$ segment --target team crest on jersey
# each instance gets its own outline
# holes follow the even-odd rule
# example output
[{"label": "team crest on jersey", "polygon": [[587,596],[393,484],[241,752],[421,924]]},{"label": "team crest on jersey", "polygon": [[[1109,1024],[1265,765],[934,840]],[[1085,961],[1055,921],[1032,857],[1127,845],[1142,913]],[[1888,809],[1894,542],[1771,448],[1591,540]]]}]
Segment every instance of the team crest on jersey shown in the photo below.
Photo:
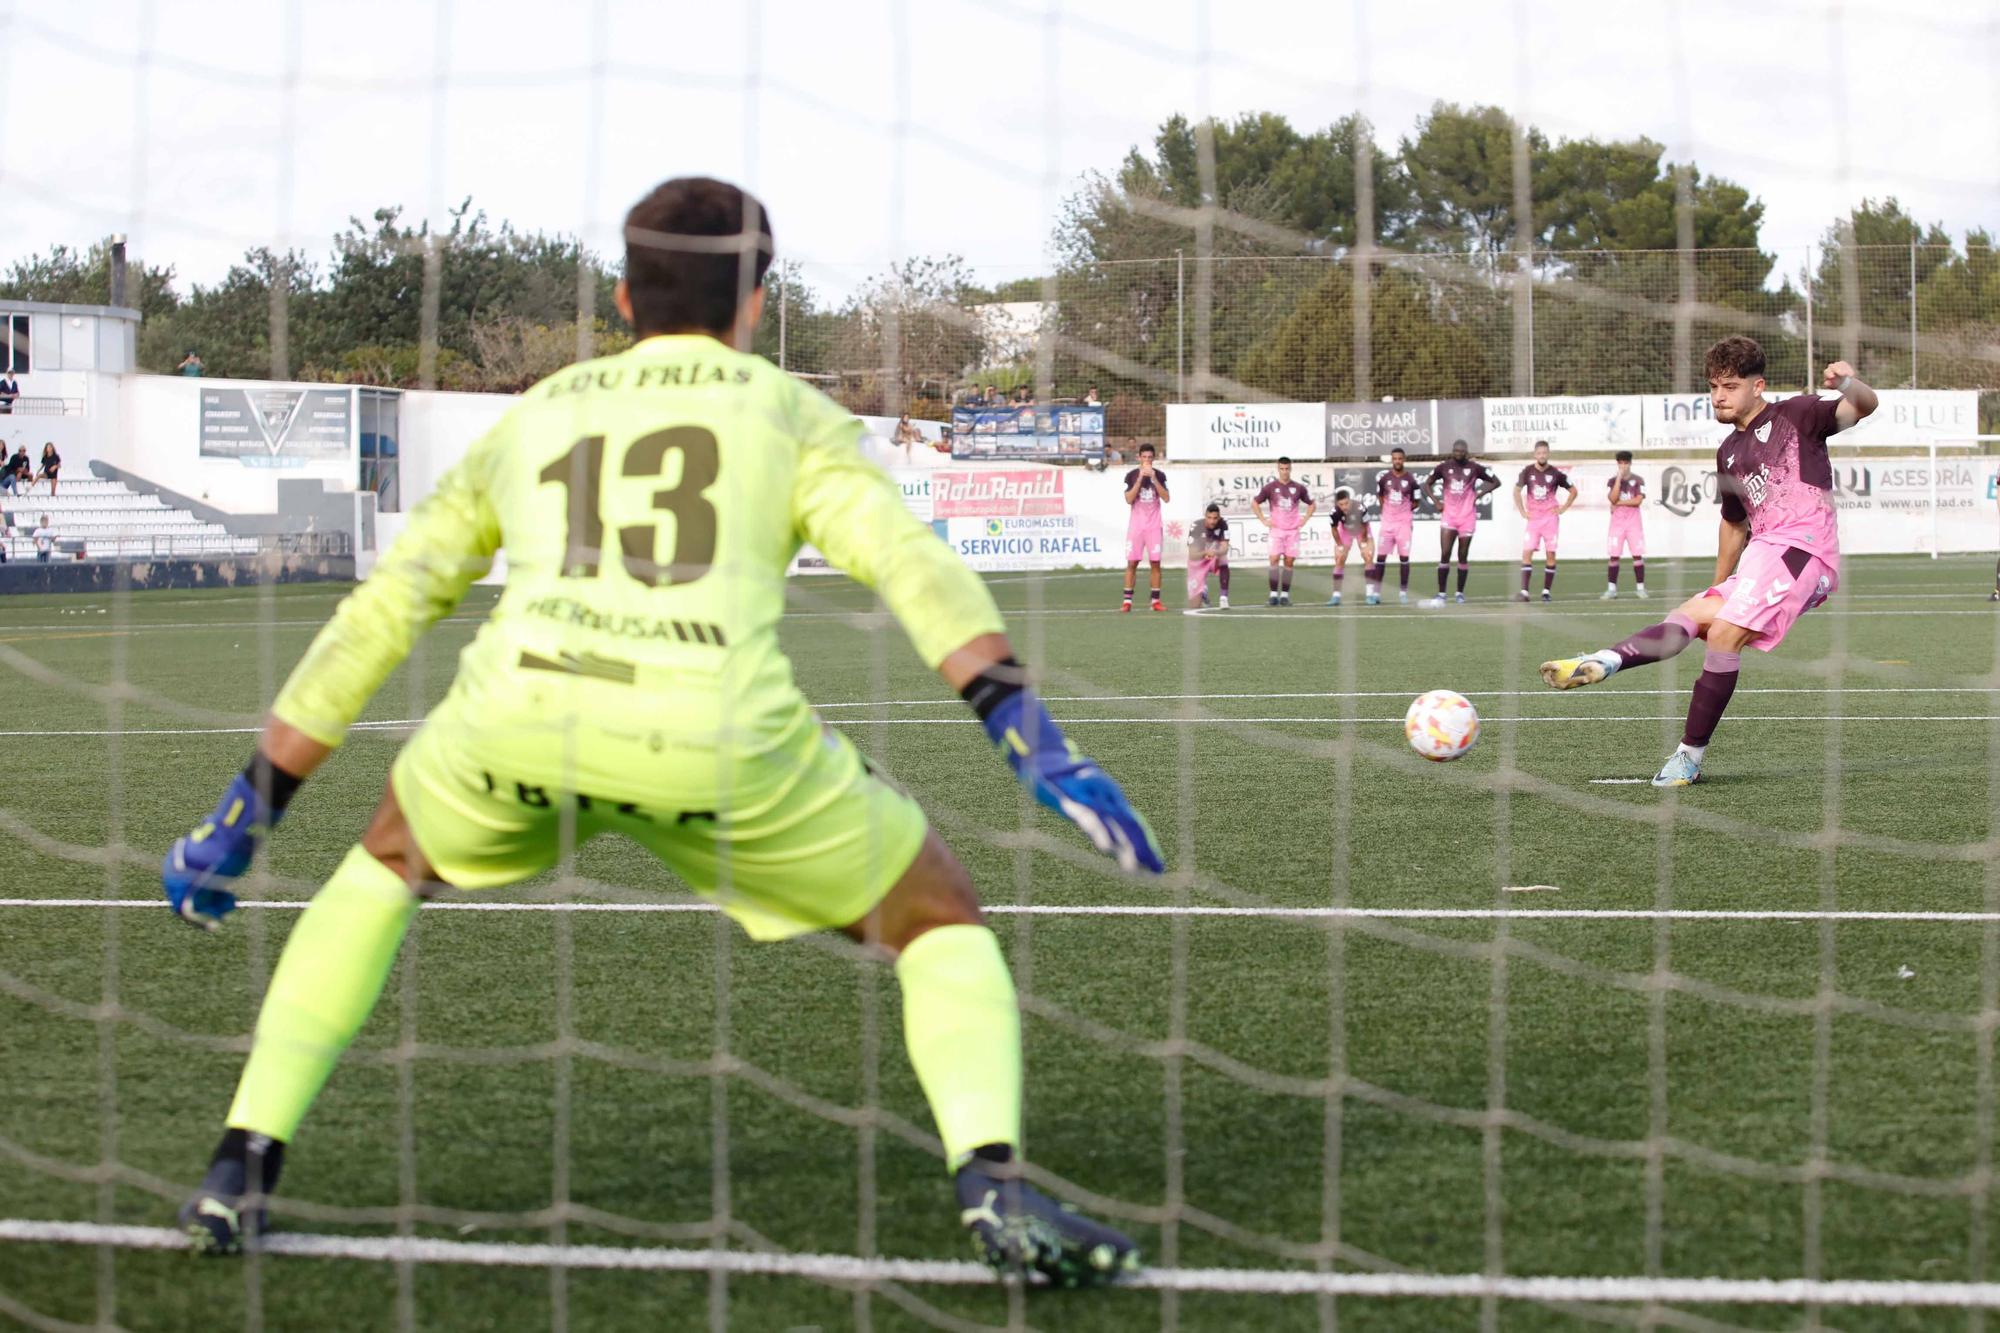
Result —
[{"label": "team crest on jersey", "polygon": [[1753,433],[1760,443],[1768,443],[1771,433],[1772,427],[1772,423],[1767,422]]}]

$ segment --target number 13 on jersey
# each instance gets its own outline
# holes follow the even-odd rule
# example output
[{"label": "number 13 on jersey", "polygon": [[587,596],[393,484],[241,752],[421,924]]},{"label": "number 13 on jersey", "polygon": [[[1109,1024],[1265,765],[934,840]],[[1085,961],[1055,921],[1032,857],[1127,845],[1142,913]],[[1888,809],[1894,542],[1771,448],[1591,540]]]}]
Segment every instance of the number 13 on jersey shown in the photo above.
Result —
[{"label": "number 13 on jersey", "polygon": [[[658,523],[627,523],[617,526],[615,546],[626,574],[650,587],[685,585],[708,574],[716,548],[717,512],[704,494],[719,478],[719,453],[716,435],[704,426],[676,426],[653,432],[631,443],[624,451],[612,483],[614,489],[639,489],[667,474],[670,454],[679,457],[679,477],[674,485],[650,489],[650,509],[673,515],[672,552],[660,560]],[[606,436],[584,436],[539,472],[539,481],[564,487],[566,527],[561,573],[568,578],[601,577],[606,543],[604,472]]]}]

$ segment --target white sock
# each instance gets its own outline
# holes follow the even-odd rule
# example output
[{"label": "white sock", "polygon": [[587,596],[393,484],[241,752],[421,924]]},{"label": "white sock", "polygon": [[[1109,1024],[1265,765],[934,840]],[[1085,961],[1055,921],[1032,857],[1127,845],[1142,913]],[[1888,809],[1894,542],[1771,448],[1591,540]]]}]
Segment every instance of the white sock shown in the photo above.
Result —
[{"label": "white sock", "polygon": [[1588,654],[1588,659],[1597,661],[1604,667],[1607,675],[1614,674],[1622,666],[1622,660],[1615,650],[1607,648]]},{"label": "white sock", "polygon": [[1636,584],[1636,590],[1640,592],[1645,592],[1645,585],[1642,581]]},{"label": "white sock", "polygon": [[1688,755],[1697,765],[1701,763],[1705,754],[1706,746],[1694,746],[1683,743],[1678,745],[1676,753]]},{"label": "white sock", "polygon": [[1607,591],[1615,592],[1617,587],[1616,583],[1607,582]]}]

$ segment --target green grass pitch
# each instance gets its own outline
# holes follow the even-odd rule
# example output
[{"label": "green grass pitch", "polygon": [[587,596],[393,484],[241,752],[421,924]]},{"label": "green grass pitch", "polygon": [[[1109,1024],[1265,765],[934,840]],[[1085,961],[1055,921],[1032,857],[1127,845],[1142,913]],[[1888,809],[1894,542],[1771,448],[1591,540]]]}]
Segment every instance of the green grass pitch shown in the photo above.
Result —
[{"label": "green grass pitch", "polygon": [[[1751,653],[1699,788],[1665,796],[1640,783],[1673,744],[1699,654],[1568,695],[1541,689],[1537,662],[1615,640],[1701,585],[1705,567],[1656,563],[1651,602],[1600,603],[1597,561],[1570,560],[1554,606],[1511,606],[1512,566],[1478,566],[1467,608],[1406,608],[1324,607],[1326,572],[1305,572],[1290,611],[1264,609],[1262,570],[1242,568],[1230,613],[1117,614],[1115,572],[992,581],[1056,714],[1152,818],[1175,874],[1159,884],[1118,879],[1063,824],[1024,805],[981,733],[858,587],[800,580],[784,634],[806,693],[921,800],[995,906],[1786,911],[1779,920],[996,914],[1027,1004],[1028,1153],[1081,1190],[1131,1206],[1149,1261],[1183,1267],[1312,1268],[1311,1247],[1338,1240],[1345,1266],[1470,1273],[1983,1280],[1994,1273],[1992,1044],[1977,1022],[2000,982],[2000,927],[1977,922],[1824,921],[1816,911],[1991,911],[2000,693],[1984,560],[1851,559],[1844,588],[1772,657]],[[902,1047],[893,976],[827,940],[755,947],[707,914],[426,912],[369,1028],[309,1118],[287,1163],[288,1229],[387,1235],[398,1203],[422,1205],[418,1236],[698,1249],[719,1213],[731,1248],[958,1260],[966,1255],[941,1165],[897,1132],[829,1119],[870,1105],[929,1129]],[[915,1328],[950,1319],[1055,1329],[1312,1328],[1592,1327],[1637,1321],[1641,1308],[1186,1293],[1048,1293],[915,1285],[866,1293],[798,1278],[390,1264],[300,1257],[201,1263],[180,1254],[0,1243],[0,1315],[135,1329],[377,1327],[568,1328]],[[302,588],[85,600],[16,597],[0,609],[0,662],[12,679],[0,745],[0,897],[158,897],[151,862],[208,804],[251,747],[246,728],[334,604],[335,590]],[[206,938],[157,911],[0,907],[0,1217],[163,1225],[213,1145],[261,987],[295,914],[246,910]],[[394,727],[360,732],[296,801],[254,897],[301,897],[359,835],[399,739]],[[1470,694],[1486,721],[1480,746],[1454,766],[1418,761],[1398,727],[1407,699],[1432,686]],[[440,696],[491,594],[481,589],[380,693],[370,717],[408,720]],[[630,844],[601,839],[575,857],[576,897],[684,901],[683,891]],[[1839,1328],[1965,1327],[1963,1312],[1831,1309]],[[1739,1327],[1798,1327],[1800,1308],[1700,1305],[1681,1312]],[[561,1197],[587,1211],[559,1228],[531,1216]],[[731,1077],[702,1072],[722,1048],[753,1069]],[[494,899],[548,899],[546,882]]]}]

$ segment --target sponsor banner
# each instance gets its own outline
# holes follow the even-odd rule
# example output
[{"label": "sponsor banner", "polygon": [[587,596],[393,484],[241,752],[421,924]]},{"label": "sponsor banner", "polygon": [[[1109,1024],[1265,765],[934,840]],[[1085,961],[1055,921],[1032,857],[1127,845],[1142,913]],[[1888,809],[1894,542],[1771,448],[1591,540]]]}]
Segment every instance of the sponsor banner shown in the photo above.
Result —
[{"label": "sponsor banner", "polygon": [[1646,395],[1641,398],[1640,424],[1641,443],[1622,447],[1658,453],[1671,452],[1695,455],[1714,449],[1729,432],[1729,428],[1714,421],[1711,399],[1707,393]]},{"label": "sponsor banner", "polygon": [[1637,448],[1640,442],[1640,397],[1634,394],[1575,397],[1484,398],[1485,449],[1493,453],[1529,455],[1535,442],[1546,440],[1553,451],[1612,451]]},{"label": "sponsor banner", "polygon": [[[1061,513],[1022,514],[1019,487],[956,488],[946,505],[978,507],[971,496],[1008,511],[932,518],[939,483],[954,473],[892,469],[908,509],[929,524],[971,566],[984,572],[1123,567],[1128,513],[1119,476],[1066,468]],[[1850,554],[1924,552],[1932,544],[1931,463],[1921,455],[1836,461],[1835,476],[1843,550]],[[1642,519],[1649,557],[1713,558],[1719,517],[1713,452],[1705,456],[1642,457],[1632,469],[1646,485]],[[1262,565],[1270,553],[1270,533],[1251,516],[1250,500],[1275,473],[1263,467],[1202,466],[1167,470],[1172,496],[1162,526],[1164,564],[1185,565],[1187,532],[1210,500],[1220,503],[1231,524],[1231,560],[1237,566]],[[1611,514],[1606,489],[1616,465],[1591,459],[1564,466],[1580,494],[1561,522],[1559,544],[1566,561],[1556,589],[1559,599],[1593,597],[1600,589]],[[1996,541],[1995,504],[2000,495],[2000,459],[1939,459],[1936,531],[1942,551],[1991,551]],[[1302,532],[1301,564],[1323,567],[1331,562],[1333,547],[1328,514],[1336,488],[1356,490],[1379,536],[1373,481],[1383,468],[1320,463],[1296,465],[1293,476],[1308,487],[1318,508]],[[1506,583],[1495,582],[1498,563],[1517,561],[1525,525],[1512,504],[1512,475],[1484,506],[1470,555],[1478,563],[1469,592],[1482,598],[1503,595],[1516,587],[1510,567]],[[1419,510],[1415,560],[1424,570],[1412,586],[1429,596],[1436,514],[1426,502]],[[805,547],[794,572],[825,570],[820,554]],[[1308,592],[1326,587],[1324,572],[1304,576]],[[1675,595],[1697,591],[1698,569]],[[993,469],[1018,476],[1023,469]],[[1656,575],[1655,594],[1666,590]]]},{"label": "sponsor banner", "polygon": [[1456,399],[1435,401],[1435,437],[1438,454],[1448,454],[1455,443],[1462,440],[1467,443],[1470,453],[1477,458],[1485,450],[1485,404],[1481,399]]},{"label": "sponsor banner", "polygon": [[1109,566],[1123,561],[1123,528],[1106,521],[1107,514],[1006,518],[956,518],[947,520],[946,540],[965,563],[978,570],[1027,570]]},{"label": "sponsor banner", "polygon": [[1173,462],[1275,459],[1287,455],[1299,460],[1318,460],[1326,457],[1327,407],[1322,403],[1271,403],[1263,404],[1169,404],[1166,410],[1167,458]]},{"label": "sponsor banner", "polygon": [[[1880,389],[1878,410],[1831,441],[1836,447],[1890,447],[1972,436],[1978,432],[1978,391]],[[1714,449],[1729,432],[1729,427],[1714,422],[1710,397],[1705,394],[1646,395],[1641,401],[1641,430],[1646,451],[1696,454]],[[1795,395],[1783,392],[1769,392],[1766,397],[1775,402]]]},{"label": "sponsor banner", "polygon": [[314,461],[345,460],[352,454],[353,392],[350,388],[240,388],[203,386],[200,396],[199,455],[207,458],[234,459],[248,466],[290,468]]},{"label": "sponsor banner", "polygon": [[1332,459],[1359,459],[1379,457],[1400,446],[1412,457],[1436,453],[1435,404],[1431,399],[1390,402],[1331,403],[1327,405],[1325,456]]},{"label": "sponsor banner", "polygon": [[1023,469],[981,469],[947,470],[935,473],[931,484],[932,518],[943,519],[975,517],[1038,517],[1064,514],[1065,469],[1051,467]]},{"label": "sponsor banner", "polygon": [[1102,459],[1105,449],[1105,409],[1101,406],[1061,405],[1026,405],[991,409],[953,408],[951,426],[951,454],[956,459]]},{"label": "sponsor banner", "polygon": [[[946,538],[946,521],[932,519],[931,473],[925,470],[906,468],[886,468],[886,472],[897,482],[906,511],[928,524],[941,539]],[[791,563],[789,573],[815,572],[820,573],[834,572],[822,553],[810,545],[802,545]]]}]

